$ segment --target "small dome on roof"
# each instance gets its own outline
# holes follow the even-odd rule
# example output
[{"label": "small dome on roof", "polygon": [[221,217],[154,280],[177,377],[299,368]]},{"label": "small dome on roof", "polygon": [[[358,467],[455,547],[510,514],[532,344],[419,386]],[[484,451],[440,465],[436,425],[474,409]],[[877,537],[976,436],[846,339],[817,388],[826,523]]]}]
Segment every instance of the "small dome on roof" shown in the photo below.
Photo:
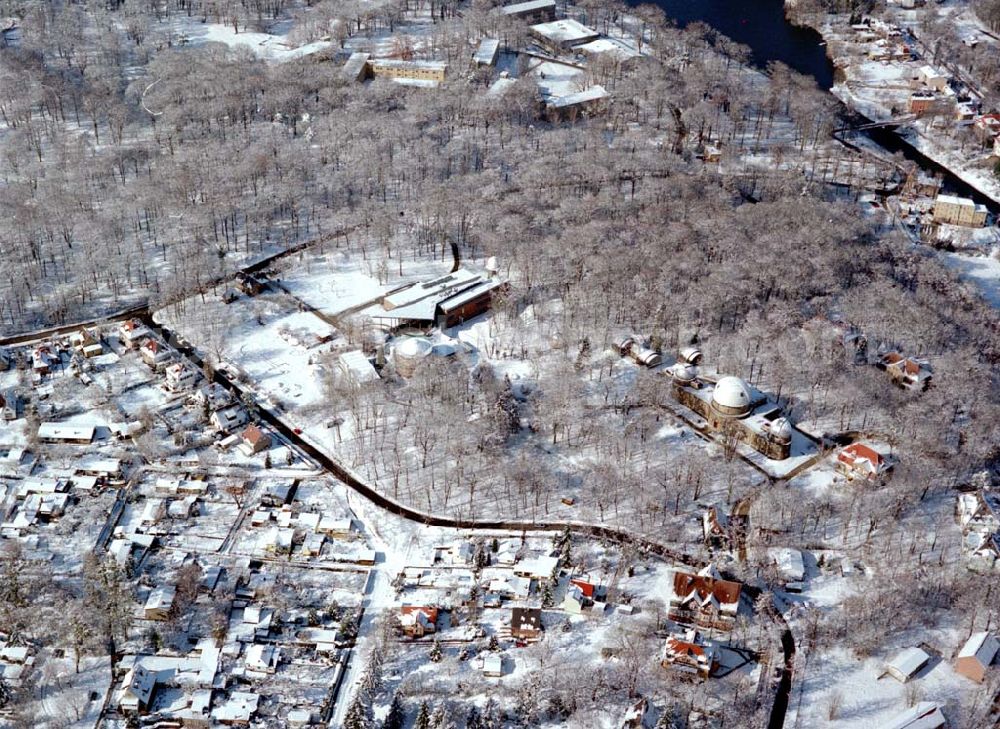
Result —
[{"label": "small dome on roof", "polygon": [[717,381],[713,393],[713,403],[724,410],[744,413],[749,410],[752,400],[749,387],[740,377],[726,376]]},{"label": "small dome on roof", "polygon": [[397,344],[393,350],[394,354],[405,357],[424,357],[428,355],[432,352],[433,346],[427,338],[419,337],[410,337]]},{"label": "small dome on roof", "polygon": [[690,346],[682,349],[679,355],[679,359],[684,362],[695,365],[699,364],[702,357],[702,352],[696,347]]},{"label": "small dome on roof", "polygon": [[787,418],[781,417],[772,422],[770,429],[771,433],[776,439],[787,442],[791,440],[792,434],[792,426]]},{"label": "small dome on roof", "polygon": [[682,362],[678,362],[672,366],[670,371],[674,379],[680,382],[691,382],[697,377],[697,368],[690,364]]}]

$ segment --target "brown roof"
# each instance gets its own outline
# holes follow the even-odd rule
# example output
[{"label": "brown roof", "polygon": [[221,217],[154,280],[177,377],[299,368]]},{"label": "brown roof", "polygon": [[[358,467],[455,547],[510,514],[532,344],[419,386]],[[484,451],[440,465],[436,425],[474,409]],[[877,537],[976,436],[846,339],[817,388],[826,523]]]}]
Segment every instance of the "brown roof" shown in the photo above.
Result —
[{"label": "brown roof", "polygon": [[270,437],[255,424],[251,424],[246,428],[242,434],[242,439],[251,445],[255,446],[261,443],[270,443]]},{"label": "brown roof", "polygon": [[542,628],[541,617],[541,610],[537,608],[525,608],[515,607],[512,611],[511,623],[512,629],[532,629],[539,630]]},{"label": "brown roof", "polygon": [[680,598],[685,598],[693,592],[697,592],[697,597],[702,601],[706,600],[709,596],[713,596],[720,605],[738,603],[741,587],[740,583],[713,578],[708,576],[691,574],[683,572],[676,572],[674,578],[674,593]]}]

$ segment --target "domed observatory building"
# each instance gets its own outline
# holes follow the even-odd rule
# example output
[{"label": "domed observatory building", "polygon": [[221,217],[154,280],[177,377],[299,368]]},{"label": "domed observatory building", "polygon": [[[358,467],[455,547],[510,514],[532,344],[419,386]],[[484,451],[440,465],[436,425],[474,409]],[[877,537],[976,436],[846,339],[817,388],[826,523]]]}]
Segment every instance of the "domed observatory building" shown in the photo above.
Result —
[{"label": "domed observatory building", "polygon": [[680,404],[700,415],[710,431],[735,433],[736,437],[772,460],[782,460],[790,457],[793,427],[779,405],[738,377],[724,376],[715,381],[701,378],[696,364],[701,358],[701,352],[686,350],[670,369],[675,398]]}]

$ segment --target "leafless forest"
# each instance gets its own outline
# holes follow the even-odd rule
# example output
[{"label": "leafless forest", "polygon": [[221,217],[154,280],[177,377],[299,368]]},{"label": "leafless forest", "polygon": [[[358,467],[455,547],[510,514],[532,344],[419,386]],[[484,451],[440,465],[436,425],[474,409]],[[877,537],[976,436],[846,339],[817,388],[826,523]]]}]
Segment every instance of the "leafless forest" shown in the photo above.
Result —
[{"label": "leafless forest", "polygon": [[[849,550],[881,563],[892,577],[846,603],[840,619],[816,625],[814,645],[843,642],[859,652],[872,644],[889,612],[907,624],[932,623],[958,603],[977,630],[997,622],[990,584],[955,566],[954,488],[997,466],[1000,416],[998,316],[978,295],[928,253],[870,223],[854,200],[832,195],[816,171],[838,121],[832,99],[781,66],[765,76],[748,67],[748,51],[696,24],[677,31],[653,8],[600,0],[580,2],[584,20],[597,29],[625,23],[642,30],[649,55],[629,69],[603,58],[589,72],[611,92],[602,116],[556,121],[539,114],[535,85],[522,79],[504,96],[490,96],[476,72],[455,72],[437,89],[408,88],[379,80],[362,86],[342,81],[337,51],[354,38],[376,36],[429,9],[435,28],[419,51],[464,68],[473,44],[488,34],[516,47],[525,25],[499,19],[486,1],[286,2],[279,0],[112,0],[106,3],[0,0],[0,15],[19,18],[20,38],[0,53],[0,333],[72,321],[147,301],[159,307],[195,293],[248,261],[308,241],[394,259],[421,256],[454,243],[464,258],[499,257],[515,285],[494,314],[512,346],[524,311],[547,312],[561,362],[545,372],[524,411],[544,440],[570,457],[585,452],[606,465],[577,472],[602,519],[678,540],[676,516],[699,500],[704,482],[730,502],[757,490],[754,542]],[[641,376],[633,389],[600,391],[600,351],[623,329],[647,334],[667,352],[696,341],[717,366],[787,398],[795,417],[822,432],[865,431],[889,438],[900,462],[890,482],[834,500],[815,500],[691,448],[691,458],[631,459],[666,416],[667,380]],[[455,489],[452,505],[415,490],[401,492],[417,506],[467,514],[481,472],[491,471],[493,509],[541,518],[565,475],[537,467],[514,431],[502,380],[487,371],[470,380],[429,369],[394,393],[394,415],[420,422],[395,434],[377,393],[331,391],[331,397],[349,398],[362,432],[351,465],[376,477],[386,493],[408,479],[398,457],[401,448],[441,467],[435,487]],[[841,344],[803,324],[832,315],[866,332],[872,350],[882,344],[934,358],[934,388],[920,395],[893,388],[877,369],[855,365]],[[290,14],[297,43],[333,36],[332,48],[277,63],[221,44],[185,45],[181,28],[193,18],[254,31]],[[105,649],[81,627],[102,614],[101,636],[121,635],[121,578],[93,564],[71,602],[70,627],[81,652]],[[29,570],[18,552],[3,558],[0,622],[47,641],[49,622],[29,620],[39,605],[65,599],[56,583],[28,591]],[[734,174],[721,175],[696,157],[707,142],[721,143]]]}]

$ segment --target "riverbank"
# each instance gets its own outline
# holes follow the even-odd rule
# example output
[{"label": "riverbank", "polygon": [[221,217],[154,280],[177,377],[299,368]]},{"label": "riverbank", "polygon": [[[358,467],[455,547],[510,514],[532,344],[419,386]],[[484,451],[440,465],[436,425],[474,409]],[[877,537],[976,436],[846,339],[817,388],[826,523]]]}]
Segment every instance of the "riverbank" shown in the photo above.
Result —
[{"label": "riverbank", "polygon": [[[895,138],[956,177],[982,196],[994,213],[1000,212],[1000,179],[992,171],[997,160],[972,132],[972,106],[960,104],[958,95],[945,88],[937,94],[941,100],[932,113],[911,114],[910,109],[920,110],[911,98],[915,91],[912,79],[929,66],[915,28],[918,16],[911,13],[910,21],[897,24],[875,21],[867,28],[851,25],[849,15],[802,13],[795,0],[785,0],[786,15],[791,23],[812,28],[825,40],[827,53],[837,71],[830,92],[852,111],[874,122],[902,122],[892,133]],[[942,68],[939,72],[944,76],[964,77],[960,69]],[[977,90],[969,88],[969,94],[973,99]]]}]

